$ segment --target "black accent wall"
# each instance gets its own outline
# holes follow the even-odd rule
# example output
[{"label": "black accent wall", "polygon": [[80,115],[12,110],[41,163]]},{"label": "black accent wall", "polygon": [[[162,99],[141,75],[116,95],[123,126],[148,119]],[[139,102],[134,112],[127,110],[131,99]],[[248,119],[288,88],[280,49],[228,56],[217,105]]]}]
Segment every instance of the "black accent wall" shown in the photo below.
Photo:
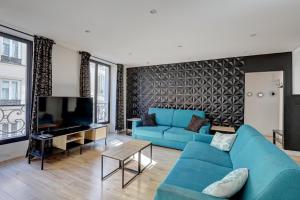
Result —
[{"label": "black accent wall", "polygon": [[244,107],[244,73],[249,72],[280,71],[284,71],[284,129],[285,135],[284,148],[291,150],[300,150],[300,124],[295,120],[300,118],[299,107],[300,103],[299,96],[292,95],[292,52],[282,53],[260,55],[237,58],[230,58],[211,60],[192,62],[160,65],[131,68],[127,68],[127,118],[143,115],[147,111],[149,107],[161,107],[187,109],[196,109],[205,110],[207,114],[211,119],[214,124],[230,125],[239,126],[243,123]]},{"label": "black accent wall", "polygon": [[140,116],[147,112],[149,107],[156,107],[182,109],[193,109],[204,110],[213,123],[217,125],[240,126],[244,120],[244,73],[242,69],[244,62],[242,58],[230,58],[223,59],[163,65],[132,68],[127,69],[127,105],[128,117]]}]

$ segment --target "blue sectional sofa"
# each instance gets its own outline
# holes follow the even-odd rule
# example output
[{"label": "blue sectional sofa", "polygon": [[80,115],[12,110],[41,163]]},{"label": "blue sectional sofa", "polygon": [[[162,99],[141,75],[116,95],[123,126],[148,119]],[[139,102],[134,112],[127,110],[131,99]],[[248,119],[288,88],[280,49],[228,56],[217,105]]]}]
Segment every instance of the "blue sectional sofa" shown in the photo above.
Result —
[{"label": "blue sectional sofa", "polygon": [[242,125],[237,132],[237,137],[230,152],[226,152],[220,151],[209,145],[210,141],[204,142],[189,142],[185,148],[181,156],[166,178],[157,190],[155,200],[186,200],[190,199],[197,200],[220,200],[220,198],[216,198],[202,193],[201,191],[210,184],[222,178],[232,170],[238,168],[249,168],[249,177],[244,187],[233,199],[252,200],[292,200],[300,199],[300,170],[299,165],[292,160],[283,152],[267,140],[258,132],[253,128],[247,125]]},{"label": "blue sectional sofa", "polygon": [[201,137],[198,135],[206,135],[208,139],[210,138],[209,133],[210,127],[209,123],[202,127],[201,128],[198,133],[193,132],[185,130],[191,120],[192,116],[196,115],[202,118],[205,118],[205,112],[196,110],[180,110],[160,108],[150,108],[148,112],[150,114],[155,113],[156,117],[157,126],[142,126],[142,121],[137,121],[133,122],[132,129],[132,135],[134,139],[139,139],[151,141],[153,144],[182,150],[188,142],[193,141],[202,140],[206,140],[205,136]]}]

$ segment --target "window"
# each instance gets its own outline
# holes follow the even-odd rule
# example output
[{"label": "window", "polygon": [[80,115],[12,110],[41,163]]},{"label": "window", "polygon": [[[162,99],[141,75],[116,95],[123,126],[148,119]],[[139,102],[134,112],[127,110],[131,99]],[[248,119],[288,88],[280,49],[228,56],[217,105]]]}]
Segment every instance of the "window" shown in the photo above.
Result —
[{"label": "window", "polygon": [[91,61],[90,64],[90,71],[91,91],[91,95],[94,100],[94,121],[97,123],[108,123],[109,121],[109,109],[110,103],[109,105],[110,95],[110,66],[96,61]]},{"label": "window", "polygon": [[19,45],[17,41],[12,41],[12,48],[13,46],[12,50],[13,50],[11,58],[12,57],[16,58],[20,57],[18,56],[19,54],[18,50],[19,52],[19,47],[18,49]]},{"label": "window", "polygon": [[20,100],[20,93],[19,95],[20,88],[20,84],[21,82],[17,80],[2,80],[0,84],[1,90],[1,99],[4,100]]},{"label": "window", "polygon": [[2,81],[1,88],[1,99],[5,100],[9,100],[9,81]]},{"label": "window", "polygon": [[19,91],[18,93],[19,89],[19,81],[11,81],[11,99],[14,100],[18,100],[19,98]]},{"label": "window", "polygon": [[0,32],[0,41],[2,44],[0,50],[0,113],[5,117],[0,117],[0,145],[24,140],[28,139],[28,135],[30,128],[29,120],[31,107],[30,106],[31,99],[30,90],[31,80],[32,48],[32,42],[24,39]]},{"label": "window", "polygon": [[3,55],[8,56],[10,56],[10,40],[6,38],[3,38]]}]

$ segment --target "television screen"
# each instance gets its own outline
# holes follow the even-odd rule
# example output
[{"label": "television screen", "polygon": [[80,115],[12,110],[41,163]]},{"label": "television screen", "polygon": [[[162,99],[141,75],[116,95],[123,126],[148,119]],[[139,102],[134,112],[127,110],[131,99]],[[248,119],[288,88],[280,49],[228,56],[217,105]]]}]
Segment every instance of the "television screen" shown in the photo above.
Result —
[{"label": "television screen", "polygon": [[37,106],[37,131],[56,131],[73,128],[88,126],[93,122],[93,102],[92,98],[74,97],[38,97]]}]

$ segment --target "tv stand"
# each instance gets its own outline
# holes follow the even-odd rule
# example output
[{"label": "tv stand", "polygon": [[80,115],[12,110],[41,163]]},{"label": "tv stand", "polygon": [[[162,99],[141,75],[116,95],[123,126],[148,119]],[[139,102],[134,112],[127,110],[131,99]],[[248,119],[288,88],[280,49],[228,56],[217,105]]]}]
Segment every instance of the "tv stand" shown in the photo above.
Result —
[{"label": "tv stand", "polygon": [[79,132],[69,133],[65,135],[63,135],[56,137],[53,138],[53,146],[57,148],[62,150],[69,151],[69,149],[79,146],[80,148],[80,155],[82,152],[82,145],[84,145],[85,135],[85,131],[81,131]]},{"label": "tv stand", "polygon": [[[61,133],[58,135],[53,134],[49,137],[43,137],[43,134],[35,134],[30,136],[29,141],[28,162],[30,165],[31,161],[32,156],[33,157],[37,157],[41,158],[41,170],[43,170],[44,164],[44,158],[50,153],[45,151],[45,144],[47,143],[51,143],[51,148],[52,146],[59,149],[60,149],[69,153],[69,149],[77,147],[81,148],[80,149],[80,154],[82,154],[82,149],[84,145],[91,142],[95,142],[98,140],[104,139],[105,141],[105,145],[107,145],[107,140],[106,142],[107,137],[108,129],[107,125],[94,124],[90,126],[85,130],[78,131],[70,133],[71,132],[66,132],[65,134]],[[31,146],[33,140],[38,141],[40,141],[41,145],[41,150],[37,151],[33,149],[31,149],[32,144]]]}]

